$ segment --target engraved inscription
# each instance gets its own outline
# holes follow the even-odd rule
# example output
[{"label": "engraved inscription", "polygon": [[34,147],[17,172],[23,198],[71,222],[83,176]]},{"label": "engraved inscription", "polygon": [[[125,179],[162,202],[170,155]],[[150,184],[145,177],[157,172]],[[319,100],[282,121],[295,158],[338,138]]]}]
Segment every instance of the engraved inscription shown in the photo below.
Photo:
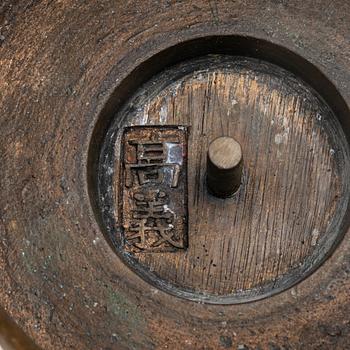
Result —
[{"label": "engraved inscription", "polygon": [[125,128],[122,143],[122,184],[123,188],[121,202],[121,215],[122,219],[125,249],[132,252],[167,252],[176,251],[187,247],[187,131],[186,127],[160,126],[140,126]]}]

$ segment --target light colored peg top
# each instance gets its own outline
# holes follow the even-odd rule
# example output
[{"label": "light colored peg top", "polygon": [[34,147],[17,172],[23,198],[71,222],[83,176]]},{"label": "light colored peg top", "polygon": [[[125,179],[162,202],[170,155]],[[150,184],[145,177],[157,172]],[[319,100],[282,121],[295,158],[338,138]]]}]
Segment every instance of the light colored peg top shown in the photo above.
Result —
[{"label": "light colored peg top", "polygon": [[242,158],[242,150],[240,144],[232,138],[224,136],[226,137],[219,137],[212,141],[209,147],[208,153],[210,161],[219,169],[232,169],[238,165]]}]

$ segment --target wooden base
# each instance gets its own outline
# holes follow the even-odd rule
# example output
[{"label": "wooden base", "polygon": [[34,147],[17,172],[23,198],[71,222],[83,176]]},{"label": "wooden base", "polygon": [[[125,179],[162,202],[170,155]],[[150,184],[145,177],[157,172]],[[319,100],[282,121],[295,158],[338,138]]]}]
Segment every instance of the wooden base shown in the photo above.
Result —
[{"label": "wooden base", "polygon": [[[330,109],[314,91],[293,74],[272,64],[242,57],[209,56],[178,65],[158,75],[140,89],[117,115],[107,137],[100,167],[100,176],[107,180],[100,189],[104,204],[109,206],[113,224],[105,226],[123,260],[141,276],[156,286],[173,294],[193,300],[214,303],[234,303],[260,299],[284,290],[304,278],[324,260],[342,234],[341,228],[349,199],[347,175],[350,171],[346,139],[340,125]],[[121,182],[118,172],[120,165],[120,139],[124,126],[139,125],[185,125],[189,127],[188,179],[189,197],[189,213],[188,250],[174,253],[134,254],[123,250],[119,230],[121,224],[116,213]],[[206,189],[207,152],[210,142],[221,135],[228,135],[239,141],[244,151],[244,173],[241,187],[234,198],[223,200],[213,197]],[[107,176],[105,169],[115,169]]]}]

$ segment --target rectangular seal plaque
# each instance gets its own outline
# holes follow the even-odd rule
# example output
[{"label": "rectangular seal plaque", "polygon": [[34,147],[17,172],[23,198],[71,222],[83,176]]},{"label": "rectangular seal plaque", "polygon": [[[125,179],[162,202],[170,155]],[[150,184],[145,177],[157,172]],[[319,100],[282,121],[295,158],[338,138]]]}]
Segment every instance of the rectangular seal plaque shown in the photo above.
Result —
[{"label": "rectangular seal plaque", "polygon": [[187,248],[188,239],[187,234],[188,215],[187,200],[187,128],[183,126],[134,126],[125,128],[122,139],[121,156],[122,161],[121,170],[121,186],[122,184],[120,207],[124,238],[124,248],[131,252],[172,252]]}]

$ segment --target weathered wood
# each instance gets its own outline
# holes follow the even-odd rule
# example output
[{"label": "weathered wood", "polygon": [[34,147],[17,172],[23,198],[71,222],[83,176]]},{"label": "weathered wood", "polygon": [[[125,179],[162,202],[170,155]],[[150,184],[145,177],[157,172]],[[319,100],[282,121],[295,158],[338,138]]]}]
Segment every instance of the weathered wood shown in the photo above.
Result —
[{"label": "weathered wood", "polygon": [[[305,276],[323,260],[340,235],[349,196],[348,183],[349,165],[346,139],[334,115],[312,89],[288,72],[273,65],[252,59],[215,56],[187,62],[160,74],[139,90],[116,117],[105,148],[114,147],[114,154],[120,154],[120,136],[124,126],[139,125],[186,125],[190,128],[188,161],[189,201],[189,247],[185,252],[143,255],[135,253],[131,262],[129,252],[125,257],[129,264],[145,278],[177,295],[200,301],[231,303],[258,299],[285,289]],[[241,188],[233,198],[225,200],[215,199],[206,189],[206,165],[208,148],[212,140],[223,135],[229,135],[238,141],[244,150],[244,174]],[[100,190],[106,204],[113,209],[118,207],[120,179],[116,171]],[[120,157],[111,158],[111,162],[105,162],[106,157],[102,155],[102,173],[108,168],[120,169]],[[107,190],[113,187],[115,194],[109,203]],[[112,240],[119,235],[111,226]],[[115,226],[121,226],[117,214]]]}]

